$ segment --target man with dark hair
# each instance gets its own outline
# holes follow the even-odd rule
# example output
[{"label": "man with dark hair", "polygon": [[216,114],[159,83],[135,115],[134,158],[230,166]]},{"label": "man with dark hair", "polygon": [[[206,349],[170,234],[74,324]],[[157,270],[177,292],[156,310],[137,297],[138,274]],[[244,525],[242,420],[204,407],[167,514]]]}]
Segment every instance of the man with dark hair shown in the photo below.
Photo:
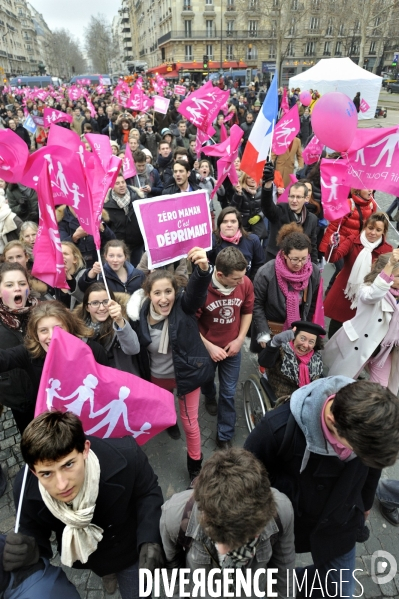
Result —
[{"label": "man with dark hair", "polygon": [[282,226],[291,222],[295,222],[303,228],[303,232],[310,238],[312,246],[311,257],[313,263],[317,264],[318,259],[317,234],[318,219],[316,215],[311,213],[305,206],[307,200],[308,190],[305,184],[300,182],[293,184],[290,188],[288,199],[288,203],[281,203],[276,205],[273,200],[273,190],[274,168],[272,163],[266,162],[263,173],[261,203],[261,208],[264,215],[269,221],[269,234],[266,255],[266,262],[275,259],[279,249],[277,243],[277,235]]},{"label": "man with dark hair", "polygon": [[172,167],[174,162],[170,144],[166,141],[160,141],[158,148],[159,148],[158,154],[157,161],[154,166],[158,171],[162,182],[165,187],[172,181],[173,177]]},{"label": "man with dark hair", "polygon": [[173,168],[173,180],[170,184],[165,187],[162,193],[164,195],[169,195],[179,193],[186,193],[199,190],[200,188],[197,184],[190,181],[190,176],[191,170],[188,161],[180,159],[174,161]]},{"label": "man with dark hair", "polygon": [[[86,438],[79,418],[70,412],[63,413],[55,411],[44,413],[32,421],[25,430],[21,442],[21,452],[30,469],[27,479],[20,525],[19,542],[6,542],[5,551],[15,565],[17,556],[19,567],[31,564],[35,555],[50,558],[52,554],[50,536],[55,532],[62,563],[70,567],[90,569],[103,578],[104,585],[108,593],[114,593],[118,582],[122,599],[136,599],[138,595],[138,566],[150,569],[161,566],[163,561],[159,525],[162,501],[162,492],[146,456],[132,437],[113,439]],[[17,476],[14,485],[14,501],[18,505],[23,475],[22,470]]]},{"label": "man with dark hair", "polygon": [[99,128],[98,123],[95,119],[91,117],[91,112],[89,108],[86,108],[84,112],[84,118],[82,122],[81,131],[83,133],[85,132],[84,127],[85,124],[90,124],[94,133],[99,133]]},{"label": "man with dark hair", "polygon": [[[356,540],[358,532],[362,528],[372,506],[382,468],[393,465],[398,457],[399,447],[399,399],[378,384],[365,381],[356,381],[340,375],[317,380],[292,393],[290,401],[267,413],[247,439],[244,447],[253,452],[265,465],[273,486],[286,492],[293,505],[295,517],[295,545],[297,553],[311,552],[314,564],[297,572],[298,588],[303,597],[315,597],[336,596],[337,584],[341,585],[340,597],[352,597],[355,585],[355,571]],[[345,569],[346,578],[339,577]],[[314,580],[317,589],[311,591]]]},{"label": "man with dark hair", "polygon": [[[137,172],[137,177],[139,181],[141,191],[144,193],[146,197],[155,197],[161,195],[163,190],[163,186],[158,172],[151,164],[147,164],[146,159],[146,154],[141,150],[136,150],[133,155]],[[128,184],[134,185],[135,176],[127,181]]]},{"label": "man with dark hair", "polygon": [[31,140],[28,132],[18,121],[16,117],[14,118],[10,118],[8,122],[8,127],[22,139],[27,145],[29,150],[30,150],[31,146]]},{"label": "man with dark hair", "polygon": [[234,398],[239,377],[241,358],[241,347],[251,324],[254,301],[254,293],[253,286],[246,274],[248,263],[238,248],[231,246],[225,248],[217,255],[212,280],[208,288],[207,300],[199,315],[199,328],[204,343],[213,361],[214,369],[218,368],[219,384],[219,402],[216,401],[216,390],[214,379],[202,384],[201,390],[205,397],[205,407],[208,413],[218,417],[216,443],[220,449],[227,449],[231,447],[231,440],[234,434],[236,419]]},{"label": "man with dark hair", "polygon": [[[283,493],[271,488],[267,473],[263,466],[253,455],[241,448],[232,448],[222,452],[216,452],[204,465],[195,483],[194,493],[190,490],[176,494],[163,505],[160,527],[168,568],[179,567],[185,558],[185,567],[190,569],[189,596],[196,596],[192,594],[194,570],[205,569],[204,581],[209,580],[208,574],[215,567],[219,569],[214,580],[224,580],[223,571],[228,568],[235,570],[241,569],[245,578],[250,570],[250,583],[255,583],[258,569],[277,568],[275,578],[277,582],[273,589],[281,597],[292,597],[292,572],[295,561],[293,526],[293,513],[291,503]],[[267,586],[267,572],[262,572],[257,585],[260,592],[265,591]],[[251,584],[252,592],[234,596],[259,597],[255,590],[255,584]],[[228,596],[222,592],[219,596]],[[186,549],[184,553],[182,540]]]}]

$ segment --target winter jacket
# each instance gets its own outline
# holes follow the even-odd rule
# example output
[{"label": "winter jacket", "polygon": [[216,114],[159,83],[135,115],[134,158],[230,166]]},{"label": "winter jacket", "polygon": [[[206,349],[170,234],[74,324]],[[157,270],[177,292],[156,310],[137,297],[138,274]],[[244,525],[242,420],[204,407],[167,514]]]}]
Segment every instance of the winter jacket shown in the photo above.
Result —
[{"label": "winter jacket", "polygon": [[[146,172],[141,174],[138,172],[134,179],[138,178],[140,183],[140,187],[144,187],[148,184],[151,188],[151,192],[147,193],[146,196],[150,198],[158,196],[162,194],[163,189],[163,185],[158,172],[152,165],[148,164],[146,166]],[[133,184],[133,177],[127,181],[128,185]]]},{"label": "winter jacket", "polygon": [[312,133],[312,131],[310,115],[307,116],[303,115],[300,118],[300,131],[298,136],[301,141],[303,145]]},{"label": "winter jacket", "polygon": [[[103,265],[104,271],[109,289],[115,292],[119,292],[133,294],[137,289],[141,288],[141,286],[145,277],[143,272],[135,268],[130,262],[125,261],[124,266],[128,273],[126,282],[122,282],[117,275],[106,262]],[[79,280],[79,287],[84,293],[95,281],[103,282],[103,278],[101,273],[94,279],[89,278],[88,274],[91,269],[87,269]]]},{"label": "winter jacket", "polygon": [[37,225],[39,221],[38,200],[36,191],[20,184],[11,184],[7,187],[6,196],[11,210],[23,221],[34,221]]},{"label": "winter jacket", "polygon": [[[178,186],[173,179],[173,182],[163,189],[162,195],[169,195],[179,193],[189,193],[186,191],[187,192],[182,192]],[[200,190],[200,188],[198,184],[193,182],[189,179],[189,184],[191,188],[190,191],[195,191]]]},{"label": "winter jacket", "polygon": [[[26,371],[20,368],[14,368],[8,371],[3,371],[0,375],[0,398],[1,404],[14,409],[25,410],[28,406],[32,410],[36,399],[30,394],[31,382],[29,377]],[[4,322],[0,321],[0,348],[5,350],[23,345],[24,339],[24,334],[19,330],[13,329],[4,324]]]},{"label": "winter jacket", "polygon": [[[266,261],[271,260],[276,256],[279,250],[276,242],[277,234],[282,226],[291,222],[297,222],[294,213],[290,208],[288,203],[274,204],[272,194],[272,188],[268,189],[262,188],[261,204],[262,212],[269,221],[269,236],[266,257]],[[318,258],[317,247],[317,230],[318,220],[316,216],[312,214],[304,206],[305,214],[305,220],[301,225],[305,234],[310,238],[312,247],[311,254],[312,262],[317,263]]]},{"label": "winter jacket", "polygon": [[82,266],[79,270],[72,275],[72,279],[67,281],[68,287],[66,292],[58,288],[55,289],[55,299],[62,302],[69,310],[73,310],[77,304],[82,303],[84,294],[79,287],[78,283],[80,279],[83,275],[85,271],[85,266]]},{"label": "winter jacket", "polygon": [[290,184],[290,180],[289,175],[294,172],[295,164],[295,157],[297,158],[298,164],[298,168],[303,167],[304,163],[302,156],[301,144],[300,140],[296,136],[290,144],[288,150],[284,153],[278,156],[272,153],[272,160],[275,164],[275,168],[280,172],[283,178],[284,182],[284,186],[286,187]]},{"label": "winter jacket", "polygon": [[[254,305],[251,350],[259,354],[260,348],[256,341],[257,336],[265,333],[270,335],[270,329],[267,322],[269,320],[281,323],[286,322],[286,299],[278,284],[275,272],[275,259],[268,262],[259,269],[255,277],[254,284],[255,301]],[[312,264],[314,273],[310,276],[305,301],[300,302],[300,319],[311,322],[314,314],[320,280],[320,272],[318,266]]]},{"label": "winter jacket", "polygon": [[140,135],[140,143],[151,152],[152,156],[155,158],[157,154],[158,150],[158,145],[161,140],[161,137],[159,133],[151,132],[153,133],[145,132]]},{"label": "winter jacket", "polygon": [[[80,225],[79,221],[72,208],[65,205],[61,205],[56,208],[56,215],[61,241],[67,241],[72,242],[78,247],[85,261],[87,267],[92,267],[97,258],[97,254],[93,236],[88,234],[85,238],[81,238],[76,242],[72,241],[73,235]],[[110,218],[106,210],[102,210],[102,223],[104,226],[104,232],[100,230],[101,250],[109,240],[116,238],[115,234],[108,225]]]},{"label": "winter jacket", "polygon": [[[326,316],[339,322],[344,322],[351,319],[355,316],[356,310],[351,309],[351,301],[345,297],[344,292],[353,266],[358,256],[363,249],[360,239],[359,235],[352,235],[342,240],[337,248],[333,250],[330,258],[330,262],[335,262],[344,257],[344,265],[342,269],[338,274],[324,301],[324,311]],[[392,251],[392,246],[382,238],[381,243],[372,253],[372,261],[375,262],[380,255]],[[328,258],[329,250],[328,248],[324,257]]]},{"label": "winter jacket", "polygon": [[251,232],[251,226],[248,222],[249,219],[256,215],[261,215],[262,210],[261,205],[262,188],[258,187],[255,194],[251,194],[247,189],[242,189],[241,195],[235,192],[231,201],[231,206],[235,206],[242,216],[244,229]]},{"label": "winter jacket", "polygon": [[[99,460],[101,472],[98,495],[91,523],[100,527],[104,532],[95,552],[91,553],[86,563],[75,561],[72,568],[93,570],[100,577],[123,570],[134,564],[138,559],[140,546],[144,543],[160,543],[159,523],[163,498],[156,476],[146,456],[132,437],[105,439],[89,437],[91,448]],[[43,501],[38,486],[38,478],[29,471],[24,496],[24,504],[19,533],[34,536],[43,557],[51,557],[53,553],[50,542],[51,532],[55,532],[59,553],[61,553],[62,533],[66,525],[50,513]],[[14,483],[14,502],[17,507],[21,488],[23,469],[17,476]]]},{"label": "winter jacket", "polygon": [[[354,380],[341,376],[337,376],[317,380],[293,393],[290,401],[267,413],[247,439],[244,447],[253,453],[265,465],[272,485],[288,496],[293,505],[295,518],[294,523],[296,553],[303,553],[311,551],[316,567],[348,552],[355,547],[357,534],[364,524],[364,513],[372,507],[381,470],[369,468],[355,455],[344,461],[340,460],[325,439],[321,426],[321,413],[326,399]],[[279,455],[290,413],[294,416],[296,424],[292,436],[292,450],[287,454]]]},{"label": "winter jacket", "polygon": [[[173,362],[178,395],[183,396],[199,387],[214,376],[212,360],[201,339],[195,314],[198,309],[203,306],[206,300],[208,286],[211,280],[211,271],[203,272],[196,266],[185,290],[180,292],[176,295],[175,302],[168,317],[169,329],[169,337],[172,350]],[[149,381],[151,376],[150,357],[147,348],[151,343],[151,338],[147,319],[150,303],[149,298],[139,307],[142,294],[136,294],[129,301],[127,308],[128,316],[132,321],[139,338],[141,350],[142,377]]]},{"label": "winter jacket", "polygon": [[138,199],[144,197],[144,195],[138,188],[127,186],[127,188],[130,194],[131,201],[128,213],[126,215],[124,209],[119,207],[116,202],[112,199],[111,190],[109,191],[104,204],[104,208],[107,212],[110,218],[108,225],[114,233],[117,239],[123,240],[131,248],[144,246],[144,242],[133,206],[133,202]]},{"label": "winter jacket", "polygon": [[319,251],[325,254],[329,248],[331,236],[338,228],[339,224],[340,226],[339,232],[341,239],[361,233],[366,220],[377,210],[377,206],[375,200],[365,200],[353,193],[350,200],[351,209],[350,213],[341,219],[330,222],[326,229],[322,240],[319,247]]},{"label": "winter jacket", "polygon": [[31,141],[30,136],[28,132],[22,125],[18,124],[15,131],[14,132],[26,143],[29,150],[30,150],[31,146]]},{"label": "winter jacket", "polygon": [[243,254],[248,263],[246,275],[253,281],[258,270],[264,263],[264,251],[257,235],[250,233],[246,236],[242,236],[238,244],[233,244],[220,238],[218,240],[215,234],[212,235],[212,249],[207,252],[208,259],[211,264],[215,265],[216,258],[220,251],[226,247],[237,247]]},{"label": "winter jacket", "polygon": [[171,183],[169,182],[173,182],[173,165],[174,163],[172,151],[170,155],[167,159],[163,158],[159,155],[157,161],[154,166],[158,170],[160,177],[161,181],[165,187]]},{"label": "winter jacket", "polygon": [[[190,569],[188,589],[191,597],[193,587],[192,572],[200,568],[205,574],[204,580],[208,580],[209,571],[218,563],[218,558],[214,543],[208,538],[200,523],[198,506],[195,502],[189,517],[185,536],[193,538],[191,544],[185,555],[182,547],[177,540],[186,504],[194,491],[188,490],[176,494],[163,505],[160,526],[160,530],[168,568],[180,567],[183,554],[185,558],[185,568]],[[294,520],[292,505],[286,496],[275,489],[272,489],[276,504],[280,524],[273,518],[269,521],[260,533],[260,541],[255,555],[242,570],[244,577],[249,569],[252,580],[257,569],[276,568],[275,578],[277,582],[273,589],[279,598],[293,597],[292,587],[293,571],[295,563],[294,540],[293,532]],[[259,576],[258,586],[259,590],[266,590],[266,571]],[[257,596],[253,593],[244,595],[253,599]],[[215,581],[221,579],[221,575],[215,575]],[[205,593],[204,597],[209,599],[210,595]],[[177,593],[177,584],[174,597],[178,597]],[[213,553],[213,560],[207,549]]]},{"label": "winter jacket", "polygon": [[[342,326],[326,344],[323,353],[324,361],[329,370],[331,376],[338,374],[355,378],[367,362],[378,350],[388,331],[394,312],[392,305],[386,300],[391,284],[378,275],[371,285],[363,285],[360,289],[356,314],[351,320],[344,322]],[[391,352],[392,361],[388,387],[396,396],[399,388],[399,346],[394,346]]]}]

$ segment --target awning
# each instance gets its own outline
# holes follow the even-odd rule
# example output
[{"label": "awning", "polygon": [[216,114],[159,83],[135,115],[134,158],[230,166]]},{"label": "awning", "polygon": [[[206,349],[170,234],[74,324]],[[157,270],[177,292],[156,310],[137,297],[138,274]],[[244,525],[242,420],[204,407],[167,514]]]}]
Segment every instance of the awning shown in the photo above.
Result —
[{"label": "awning", "polygon": [[[204,72],[202,61],[192,61],[188,62],[181,62],[173,63],[174,71],[167,71],[172,65],[164,64],[146,70],[148,74],[153,74],[157,73],[161,75],[165,75],[170,78],[176,77],[176,75],[172,75],[172,73],[189,70],[199,72]],[[222,61],[222,67],[224,71],[232,69],[232,71],[240,69],[244,69],[248,68],[246,63],[242,61]],[[220,69],[221,61],[209,61],[207,72],[214,72]]]},{"label": "awning", "polygon": [[179,73],[175,70],[174,70],[170,72],[167,72],[164,76],[165,79],[170,79],[179,78]]}]

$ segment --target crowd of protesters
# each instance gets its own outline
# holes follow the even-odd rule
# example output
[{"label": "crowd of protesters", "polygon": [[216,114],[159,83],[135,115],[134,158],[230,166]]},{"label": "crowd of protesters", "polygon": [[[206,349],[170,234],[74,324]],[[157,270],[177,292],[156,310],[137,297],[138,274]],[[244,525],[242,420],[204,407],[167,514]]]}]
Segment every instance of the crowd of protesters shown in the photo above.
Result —
[{"label": "crowd of protesters", "polygon": [[[219,80],[219,87],[231,91],[226,110],[216,116],[212,143],[219,143],[234,123],[244,131],[236,162],[237,186],[226,179],[208,205],[213,224],[212,249],[192,248],[187,257],[150,271],[142,232],[134,208],[136,200],[215,189],[219,160],[196,150],[196,128],[177,111],[183,98],[166,87],[171,102],[167,113],[133,111],[118,104],[110,88],[102,96],[89,89],[95,115],[82,100],[49,101],[51,106],[72,116],[72,123],[61,123],[85,140],[87,132],[108,137],[112,153],[124,159],[127,146],[132,153],[138,174],[128,179],[122,169],[105,198],[100,224],[101,266],[92,236],[83,229],[72,206],[58,205],[56,211],[68,288],[55,290],[31,275],[39,217],[37,192],[19,183],[0,182],[0,402],[11,409],[22,438],[22,455],[29,468],[20,531],[0,539],[0,591],[39,583],[40,572],[62,597],[76,597],[67,580],[49,565],[51,532],[55,532],[62,563],[90,569],[101,577],[108,594],[119,588],[123,599],[139,598],[138,568],[197,568],[260,571],[259,588],[267,588],[267,568],[277,568],[278,597],[293,597],[295,553],[311,552],[314,564],[295,573],[298,585],[318,571],[323,581],[321,589],[304,589],[297,596],[321,597],[339,583],[336,572],[346,567],[350,580],[341,582],[341,596],[353,595],[356,541],[361,540],[377,488],[382,514],[392,525],[399,525],[395,481],[379,483],[382,469],[395,463],[399,450],[398,354],[399,350],[399,253],[386,240],[390,217],[378,209],[371,189],[350,190],[351,213],[340,223],[325,221],[320,194],[320,164],[304,168],[302,149],[312,136],[311,114],[320,94],[314,89],[309,107],[302,106],[296,88],[287,93],[288,106],[298,105],[301,129],[283,156],[271,155],[258,182],[240,170],[240,162],[270,85],[254,82],[241,90],[241,82]],[[187,450],[188,491],[173,495],[165,504],[153,468],[133,438],[109,439],[86,437],[78,417],[69,412],[46,412],[34,420],[35,402],[47,354],[56,326],[87,342],[97,363],[138,376],[176,394]],[[277,403],[249,435],[244,448],[233,447],[242,349],[246,336]],[[25,101],[17,88],[0,103],[1,126],[15,132],[33,152],[46,145],[48,129],[38,126],[35,135],[23,128],[27,115],[42,115],[46,101]],[[215,454],[203,464],[199,410],[201,392],[206,411],[216,419]],[[327,259],[337,268],[325,299],[322,291],[321,267]],[[323,305],[330,322],[328,343],[323,346],[324,324],[314,322]],[[296,168],[299,181],[290,186],[288,201],[277,203]],[[166,430],[172,440],[182,437],[178,421]],[[21,491],[21,473],[14,484],[15,502]],[[144,88],[151,95],[153,80],[145,79]],[[4,492],[6,476],[3,469],[0,489]]]}]

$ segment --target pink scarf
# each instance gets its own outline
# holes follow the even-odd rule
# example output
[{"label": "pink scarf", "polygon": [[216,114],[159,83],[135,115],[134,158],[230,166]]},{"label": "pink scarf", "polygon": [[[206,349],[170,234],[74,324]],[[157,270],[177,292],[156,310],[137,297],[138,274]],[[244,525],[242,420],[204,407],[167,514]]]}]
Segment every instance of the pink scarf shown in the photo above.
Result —
[{"label": "pink scarf", "polygon": [[310,383],[310,378],[308,366],[314,354],[314,350],[310,350],[306,355],[301,356],[296,353],[293,340],[289,342],[291,348],[293,351],[299,363],[299,386],[301,387]]},{"label": "pink scarf", "polygon": [[293,272],[289,270],[280,250],[275,259],[275,268],[276,276],[279,287],[286,299],[286,320],[284,324],[284,330],[289,329],[293,321],[301,320],[299,308],[299,292],[304,290],[308,285],[309,279],[313,272],[313,266],[310,260],[304,264],[302,268],[297,272]]},{"label": "pink scarf", "polygon": [[220,236],[224,241],[238,245],[239,242],[242,237],[242,234],[240,229],[238,229],[236,233],[233,237],[226,237],[219,233]]}]

